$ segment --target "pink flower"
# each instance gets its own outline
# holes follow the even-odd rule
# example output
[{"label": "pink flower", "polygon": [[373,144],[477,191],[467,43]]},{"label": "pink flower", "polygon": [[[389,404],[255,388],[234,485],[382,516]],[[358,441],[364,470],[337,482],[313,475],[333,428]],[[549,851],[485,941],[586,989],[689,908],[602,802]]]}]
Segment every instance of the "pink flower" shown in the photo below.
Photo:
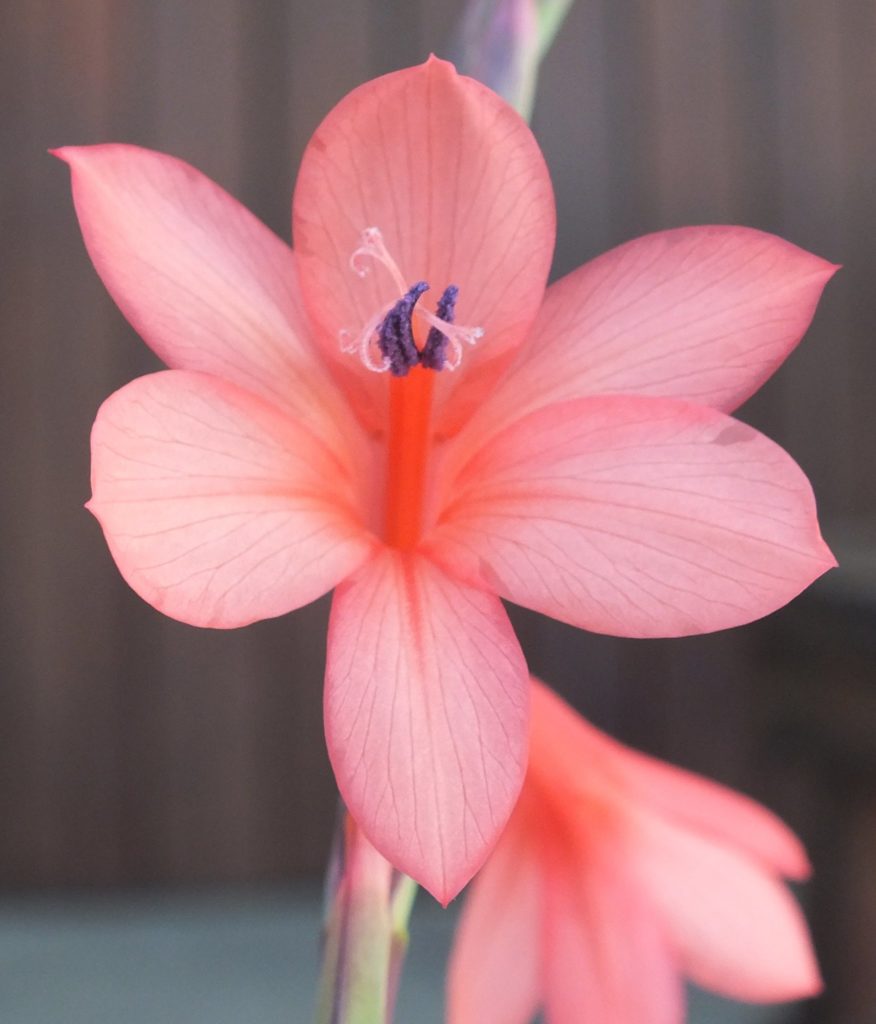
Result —
[{"label": "pink flower", "polygon": [[525,773],[529,677],[500,596],[590,629],[632,636],[677,635],[726,628],[761,616],[783,604],[834,563],[819,534],[809,482],[780,448],[726,414],[771,374],[805,331],[832,266],[774,237],[742,228],[690,228],[647,237],[610,252],[545,291],[555,229],[552,191],[544,161],[526,124],[493,93],[436,59],[366,84],[346,97],[319,127],[304,156],[293,205],[295,253],[214,183],[172,157],[120,145],[64,149],[85,242],[97,269],[122,312],[171,370],[136,379],[102,405],[93,432],[93,510],[125,580],[154,607],[189,624],[226,628],[285,613],[334,588],[324,704],[328,747],[343,798],[376,848],[446,902],[479,868],[510,814]]},{"label": "pink flower", "polygon": [[821,982],[802,915],[781,878],[803,879],[810,873],[806,855],[796,837],[772,814],[754,802],[723,787],[623,747],[588,724],[542,684],[533,680],[531,757],[521,798],[506,830],[468,895],[450,961],[448,1024],[527,1024],[541,1007],[547,1024],[682,1024],[684,1019],[683,976],[726,997],[758,1002],[798,999],[818,993]]}]

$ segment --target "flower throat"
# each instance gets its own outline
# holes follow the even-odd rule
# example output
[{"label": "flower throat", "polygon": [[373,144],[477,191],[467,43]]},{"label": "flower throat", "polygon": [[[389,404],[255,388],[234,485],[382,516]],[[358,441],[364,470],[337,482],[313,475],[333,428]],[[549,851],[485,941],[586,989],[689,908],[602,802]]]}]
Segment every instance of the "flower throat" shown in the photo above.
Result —
[{"label": "flower throat", "polygon": [[431,443],[431,420],[434,371],[454,370],[460,365],[465,344],[473,345],[483,334],[483,329],[454,325],[455,311],[459,290],[455,284],[447,285],[432,313],[418,302],[430,286],[423,280],[408,287],[398,267],[385,247],[380,229],[371,227],[362,232],[361,244],[351,256],[350,267],[360,278],[368,275],[372,267],[363,261],[368,257],[387,269],[399,294],[398,299],[375,312],[355,338],[349,331],[341,331],[341,350],[359,356],[364,366],[374,372],[390,374],[384,537],[387,544],[403,550],[413,550],[421,536],[429,450]]}]

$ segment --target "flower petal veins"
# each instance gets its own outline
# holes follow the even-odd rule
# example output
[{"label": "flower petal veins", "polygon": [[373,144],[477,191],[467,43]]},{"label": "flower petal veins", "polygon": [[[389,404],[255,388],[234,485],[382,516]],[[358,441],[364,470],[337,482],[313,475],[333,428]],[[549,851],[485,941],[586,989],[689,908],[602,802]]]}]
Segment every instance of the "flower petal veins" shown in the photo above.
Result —
[{"label": "flower petal veins", "polygon": [[[358,247],[360,231],[377,225],[400,267],[407,287],[423,279],[439,289],[452,282],[459,287],[458,323],[477,324],[484,332],[484,343],[466,357],[466,362],[491,361],[521,343],[541,304],[555,240],[554,198],[544,159],[528,127],[516,112],[485,86],[457,74],[451,64],[433,58],[420,67],[392,73],[359,87],[342,100],[319,126],[305,152],[295,190],[293,208],[293,240],[300,263],[303,296],[329,362],[337,361],[338,332],[365,324],[374,312],[400,297],[390,275],[375,267],[363,280],[350,273],[349,256]],[[366,418],[385,401],[385,384],[358,373],[356,380],[346,360],[337,368],[353,396],[368,388]],[[462,376],[444,374],[443,387],[456,389]]]},{"label": "flower petal veins", "polygon": [[294,256],[291,249],[234,198],[193,167],[173,157],[127,144],[63,148],[55,153],[69,164],[77,214],[88,251],[107,289],[141,337],[169,367],[215,374],[307,419],[337,442],[338,431],[349,430],[350,414],[317,355],[299,293]]},{"label": "flower petal veins", "polygon": [[88,506],[101,523],[118,567],[133,589],[163,613],[194,625],[229,628],[288,612],[321,596],[357,567],[370,553],[374,541],[356,521],[354,474],[308,428],[247,391],[209,375],[180,371],[167,371],[134,380],[103,403],[92,432],[93,497]]},{"label": "flower petal veins", "polygon": [[824,287],[838,267],[776,236],[746,227],[716,225],[673,229],[636,238],[588,262],[550,286],[535,324],[513,367],[481,411],[479,419],[490,431],[539,407],[596,394],[622,393],[680,398],[731,413],[774,373],[808,329]]},{"label": "flower petal veins", "polygon": [[528,686],[525,662],[507,615],[496,597],[459,584],[422,556],[385,550],[335,591],[329,632],[325,700],[325,722],[329,752],[343,799],[376,848],[399,868],[414,877],[444,904],[452,899],[488,855],[517,798],[526,766]]},{"label": "flower petal veins", "polygon": [[447,481],[445,507],[428,545],[442,564],[515,602],[589,630],[622,636],[653,637],[698,634],[749,622],[782,606],[835,563],[818,532],[814,499],[806,477],[784,451],[751,428],[712,409],[665,398],[618,396],[581,399],[538,410],[495,436]]}]

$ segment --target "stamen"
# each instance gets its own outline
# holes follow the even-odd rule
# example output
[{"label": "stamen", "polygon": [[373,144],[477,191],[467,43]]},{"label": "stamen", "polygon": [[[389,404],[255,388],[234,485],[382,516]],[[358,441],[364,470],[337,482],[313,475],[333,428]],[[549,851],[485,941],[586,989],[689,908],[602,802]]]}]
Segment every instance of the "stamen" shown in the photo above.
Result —
[{"label": "stamen", "polygon": [[380,351],[376,334],[389,310],[393,308],[391,304],[387,304],[378,311],[368,322],[359,334],[354,337],[352,332],[345,328],[339,332],[340,350],[346,354],[357,353],[366,368],[374,372],[386,372],[390,367],[388,360],[384,357]]},{"label": "stamen", "polygon": [[458,325],[453,325],[422,309],[418,309],[417,313],[435,329],[445,336],[449,344],[450,353],[445,353],[446,360],[443,368],[452,371],[458,367],[462,359],[463,353],[463,343],[473,346],[484,334],[483,328]]},{"label": "stamen", "polygon": [[429,288],[428,283],[421,281],[414,285],[410,289],[391,309],[386,315],[378,329],[378,342],[380,350],[392,374],[399,377],[406,376],[410,370],[420,362],[421,354],[415,343],[411,321],[416,304],[421,295]]},{"label": "stamen", "polygon": [[[339,331],[340,349],[346,353],[357,353],[366,368],[375,372],[390,372],[395,376],[405,376],[416,364],[435,370],[455,370],[461,363],[465,345],[473,345],[485,334],[482,328],[454,324],[455,310],[459,289],[453,283],[447,287],[438,302],[434,313],[417,305],[418,299],[429,286],[422,281],[408,288],[397,265],[386,248],[381,231],[376,227],[368,227],[361,234],[361,245],[350,255],[349,266],[361,279],[371,274],[371,268],[365,260],[372,259],[383,265],[392,278],[400,296],[397,302],[389,303],[373,316],[355,338],[349,329]],[[416,314],[431,326],[424,346],[419,350],[413,335],[412,318]]]}]

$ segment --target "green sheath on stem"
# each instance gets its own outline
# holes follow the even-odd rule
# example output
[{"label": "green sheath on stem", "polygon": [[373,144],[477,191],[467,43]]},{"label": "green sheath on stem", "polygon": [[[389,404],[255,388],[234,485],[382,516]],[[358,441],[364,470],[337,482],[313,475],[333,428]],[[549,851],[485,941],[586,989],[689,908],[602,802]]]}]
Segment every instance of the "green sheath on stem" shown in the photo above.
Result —
[{"label": "green sheath on stem", "polygon": [[390,1024],[404,956],[408,942],[408,921],[417,889],[416,883],[399,873],[375,850],[349,817],[345,816],[340,825],[329,876],[322,975],[315,1024]]}]

